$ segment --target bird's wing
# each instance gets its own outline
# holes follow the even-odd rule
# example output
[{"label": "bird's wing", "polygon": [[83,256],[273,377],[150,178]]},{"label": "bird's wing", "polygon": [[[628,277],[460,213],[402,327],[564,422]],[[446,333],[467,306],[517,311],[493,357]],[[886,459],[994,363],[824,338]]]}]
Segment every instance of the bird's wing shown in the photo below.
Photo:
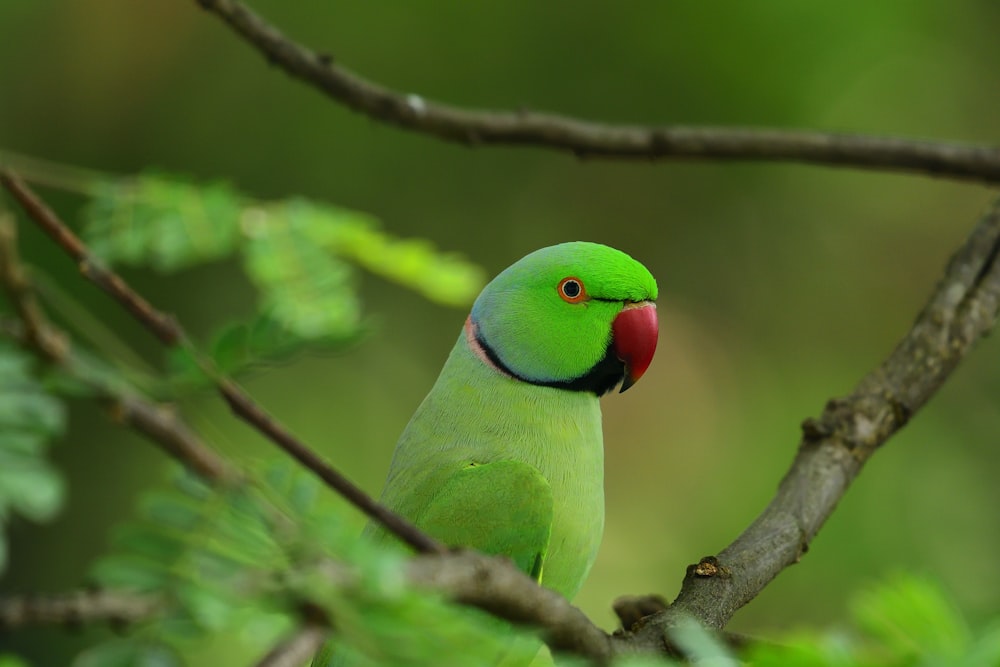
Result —
[{"label": "bird's wing", "polygon": [[505,555],[513,559],[517,567],[537,580],[541,579],[545,554],[548,548],[553,518],[553,499],[549,483],[536,468],[520,461],[504,460],[483,464],[471,464],[451,475],[416,519],[416,525],[449,546],[465,546],[490,554]]}]

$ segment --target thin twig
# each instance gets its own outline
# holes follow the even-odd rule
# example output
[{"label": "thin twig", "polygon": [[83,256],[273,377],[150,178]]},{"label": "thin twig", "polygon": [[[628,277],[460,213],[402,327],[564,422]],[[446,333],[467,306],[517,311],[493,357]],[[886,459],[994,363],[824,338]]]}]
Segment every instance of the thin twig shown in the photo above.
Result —
[{"label": "thin twig", "polygon": [[798,561],[868,459],[931,398],[975,344],[995,326],[1000,308],[1000,200],[995,202],[948,264],[945,273],[913,325],[887,359],[862,379],[850,395],[829,401],[819,419],[806,419],[798,452],[775,497],[756,520],[728,548],[689,567],[679,595],[669,609],[646,620],[634,636],[635,645],[653,648],[662,645],[663,630],[683,614],[689,614],[712,628],[723,628],[737,610],[755,597],[781,570]]},{"label": "thin twig", "polygon": [[0,182],[40,227],[72,258],[76,261],[81,274],[113,297],[164,344],[171,347],[179,343],[183,333],[173,317],[157,311],[140,295],[127,286],[120,276],[105,267],[91,254],[86,246],[26,184],[10,170],[0,170]]},{"label": "thin twig", "polygon": [[467,146],[498,145],[543,147],[585,157],[629,159],[693,159],[786,161],[890,171],[916,172],[959,180],[1000,183],[1000,147],[968,145],[901,138],[803,131],[722,127],[612,125],[544,112],[478,110],[466,109],[391,90],[365,78],[284,36],[280,31],[237,0],[195,0],[205,9],[214,13],[269,60],[293,77],[302,79],[341,104],[372,119]]},{"label": "thin twig", "polygon": [[201,439],[171,407],[155,404],[132,395],[122,393],[111,401],[111,418],[130,427],[144,435],[205,480],[210,482],[223,483],[235,482],[240,477],[233,465],[204,443]]},{"label": "thin twig", "polygon": [[194,357],[215,382],[220,393],[238,416],[267,437],[367,515],[421,553],[445,552],[445,547],[408,521],[374,500],[266,413],[232,380],[220,375],[209,361],[194,352],[181,325],[174,318],[159,311],[133,289],[116,273],[97,262],[81,239],[61,221],[55,213],[17,176],[9,170],[0,170],[0,182],[22,206],[29,216],[71,257],[79,264],[82,275],[106,291],[141,324],[168,347],[184,345],[191,349]]},{"label": "thin twig", "polygon": [[[33,156],[16,153],[6,149],[0,151],[0,169],[10,169],[35,184],[94,197],[100,191],[101,185],[109,179],[106,175],[98,171],[41,159]],[[124,182],[125,178],[119,177],[117,182]]]},{"label": "thin twig", "polygon": [[0,634],[30,626],[47,625],[75,625],[108,622],[118,625],[136,623],[151,619],[163,609],[163,602],[159,597],[122,591],[81,591],[57,595],[9,596],[0,598]]},{"label": "thin twig", "polygon": [[445,547],[421,531],[407,520],[385,508],[348,480],[313,450],[296,438],[273,419],[230,379],[215,377],[218,389],[234,413],[243,420],[252,425],[354,505],[378,521],[421,553],[440,553],[445,551]]},{"label": "thin twig", "polygon": [[17,251],[17,229],[12,215],[4,211],[0,213],[0,281],[24,327],[23,332],[26,343],[35,348],[52,362],[61,363],[69,356],[68,340],[51,326],[35,299],[33,288],[19,259]]},{"label": "thin twig", "polygon": [[331,632],[328,626],[311,623],[304,623],[291,635],[272,648],[260,661],[256,663],[256,667],[300,667],[304,664],[321,648]]}]

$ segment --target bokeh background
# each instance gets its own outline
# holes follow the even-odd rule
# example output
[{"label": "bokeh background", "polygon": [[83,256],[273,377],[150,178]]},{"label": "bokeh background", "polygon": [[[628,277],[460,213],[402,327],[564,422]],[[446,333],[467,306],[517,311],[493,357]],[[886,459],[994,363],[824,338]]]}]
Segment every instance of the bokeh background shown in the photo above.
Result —
[{"label": "bokeh background", "polygon": [[[686,565],[727,545],[769,500],[797,445],[800,424],[876,364],[906,330],[946,262],[992,196],[987,188],[926,178],[790,165],[582,161],[546,150],[458,147],[379,124],[345,110],[267,63],[192,0],[5,0],[0,3],[0,149],[125,175],[152,166],[202,179],[225,179],[252,195],[274,199],[299,194],[374,214],[395,235],[427,238],[443,249],[460,252],[493,274],[534,248],[574,238],[603,241],[644,261],[660,282],[661,343],[645,379],[626,395],[605,398],[607,529],[599,559],[577,603],[607,629],[614,626],[610,600],[624,593],[676,593]],[[545,109],[614,122],[789,126],[990,143],[1000,134],[1000,4],[986,0],[854,0],[838,3],[693,3],[644,0],[628,3],[296,2],[254,0],[252,6],[296,38],[387,86],[466,106]],[[1000,347],[987,339],[924,410],[870,463],[805,556],[735,618],[732,629],[767,635],[798,627],[835,625],[847,617],[851,593],[900,569],[939,579],[973,623],[1000,609],[1000,572],[992,564],[1000,548]],[[368,275],[360,286],[375,333],[342,357],[305,359],[255,375],[245,385],[265,406],[365,488],[377,493],[399,432],[435,377],[466,315]],[[14,523],[11,567],[0,582],[2,592],[59,591],[77,587],[143,489],[165,477],[165,458],[133,434],[119,430],[92,404],[73,404],[68,433],[51,452],[68,480],[69,500],[59,519],[45,526]],[[134,284],[199,336],[252,310],[254,294],[237,268],[224,262],[178,274],[128,271]],[[33,230],[24,230],[24,252],[73,299],[154,362],[163,353]],[[187,416],[224,451],[246,461],[278,456],[211,396],[182,406]],[[0,643],[41,665],[61,665],[96,633],[39,630],[0,638]],[[191,664],[244,664],[251,657],[229,638]],[[73,220],[82,199],[49,191],[61,213]]]}]

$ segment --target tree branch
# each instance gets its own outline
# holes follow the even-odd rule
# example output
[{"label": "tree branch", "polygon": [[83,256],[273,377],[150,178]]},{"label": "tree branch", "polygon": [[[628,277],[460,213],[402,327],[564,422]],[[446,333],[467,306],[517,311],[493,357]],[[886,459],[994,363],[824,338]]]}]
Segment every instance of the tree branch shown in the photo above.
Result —
[{"label": "tree branch", "polygon": [[638,647],[653,648],[662,646],[664,631],[681,614],[690,614],[711,628],[723,628],[738,609],[751,600],[784,568],[798,561],[868,459],[930,399],[976,342],[992,330],[1000,310],[1000,200],[996,201],[952,258],[938,284],[912,327],[886,360],[866,376],[849,395],[829,401],[819,419],[808,419],[802,424],[803,436],[795,459],[778,488],[776,496],[755,521],[728,548],[689,567],[679,595],[669,609],[645,620],[632,639]]},{"label": "tree branch", "polygon": [[169,454],[208,482],[226,484],[239,479],[240,475],[236,468],[202,441],[200,437],[177,414],[171,407],[155,404],[133,395],[123,394],[111,398],[111,416],[113,420],[129,426],[157,444]]},{"label": "tree branch", "polygon": [[[577,655],[602,665],[608,662],[614,650],[628,651],[627,643],[613,640],[559,594],[540,586],[506,558],[486,555],[473,551],[420,555],[405,564],[405,577],[410,586],[437,593],[456,603],[477,608],[507,621],[541,629],[543,638],[553,651]],[[17,629],[32,625],[57,625],[103,622],[138,623],[162,612],[168,601],[158,596],[114,590],[99,590],[48,596],[0,596],[0,631]],[[331,630],[324,613],[304,602],[300,631],[274,648],[261,664],[286,664],[281,662],[267,663],[266,659],[278,660],[300,643],[310,642],[312,648],[308,655],[315,652]],[[335,582],[338,588],[349,595],[353,588],[366,586],[357,570],[334,561],[322,561],[316,568]]]},{"label": "tree branch", "polygon": [[63,362],[69,357],[69,349],[66,337],[58,332],[51,326],[37,302],[32,286],[20,261],[17,249],[17,231],[13,216],[4,211],[0,213],[0,282],[23,325],[23,341],[47,360],[58,364]]},{"label": "tree branch", "polygon": [[609,663],[613,648],[611,637],[591,622],[588,617],[559,594],[540,586],[532,579],[516,568],[509,560],[472,551],[464,551],[445,555],[421,556],[410,562],[407,569],[411,583],[440,592],[453,601],[481,609],[493,615],[521,625],[527,625],[541,629],[544,640],[553,652],[563,652],[585,657],[599,664]]},{"label": "tree branch", "polygon": [[75,625],[105,622],[117,624],[132,624],[150,619],[162,610],[162,601],[157,597],[120,591],[80,591],[66,594],[45,596],[11,596],[0,598],[0,633],[37,625]]},{"label": "tree branch", "polygon": [[494,145],[531,146],[568,152],[580,157],[631,159],[694,159],[786,161],[887,171],[914,172],[960,180],[989,183],[1000,183],[1000,148],[900,138],[773,129],[721,127],[609,125],[550,113],[522,111],[469,110],[397,92],[369,80],[293,41],[237,0],[196,0],[202,7],[218,16],[236,32],[288,75],[305,81],[339,103],[374,120],[467,146]]},{"label": "tree branch", "polygon": [[211,363],[194,350],[181,326],[174,318],[159,311],[127,284],[124,279],[98,262],[83,242],[25,183],[10,170],[0,170],[0,184],[10,192],[30,217],[77,263],[83,276],[103,289],[140,323],[167,347],[186,346],[202,368],[215,382],[219,391],[237,416],[264,435],[372,519],[380,523],[420,553],[442,553],[446,548],[405,519],[379,504],[265,412],[232,380],[220,375]]}]

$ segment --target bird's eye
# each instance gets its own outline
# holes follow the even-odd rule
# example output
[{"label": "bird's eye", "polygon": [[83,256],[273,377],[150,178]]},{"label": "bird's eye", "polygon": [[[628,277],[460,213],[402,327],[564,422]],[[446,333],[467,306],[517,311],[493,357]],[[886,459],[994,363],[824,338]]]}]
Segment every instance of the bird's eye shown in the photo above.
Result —
[{"label": "bird's eye", "polygon": [[586,298],[586,293],[582,281],[574,277],[566,277],[560,281],[557,289],[560,296],[563,300],[569,303],[578,303],[582,301]]}]

